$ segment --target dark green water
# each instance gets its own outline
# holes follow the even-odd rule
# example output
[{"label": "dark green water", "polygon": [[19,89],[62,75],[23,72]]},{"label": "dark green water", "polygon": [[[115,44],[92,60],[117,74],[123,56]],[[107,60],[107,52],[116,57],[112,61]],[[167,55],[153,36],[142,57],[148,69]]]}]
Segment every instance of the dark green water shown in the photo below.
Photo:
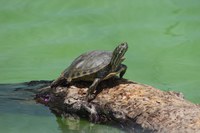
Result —
[{"label": "dark green water", "polygon": [[[128,70],[124,78],[151,85],[163,90],[173,90],[182,92],[186,98],[195,103],[200,103],[200,26],[200,0],[147,0],[129,0],[119,1],[121,0],[109,1],[103,0],[99,1],[87,0],[83,1],[65,0],[56,1],[40,0],[9,0],[0,0],[0,83],[14,83],[35,80],[45,79],[47,80],[56,78],[64,68],[68,66],[75,57],[84,52],[96,49],[105,50],[113,50],[116,45],[123,41],[127,41],[129,45],[129,49],[126,55],[126,60],[124,63],[128,66]],[[1,87],[0,94],[0,130],[7,133],[40,132],[62,132],[56,119],[52,113],[46,108],[33,102],[31,103],[9,100],[9,96],[12,91]],[[111,131],[116,132],[120,130],[98,125],[95,125],[96,132],[107,132]],[[81,132],[87,132],[87,129],[77,128]],[[64,132],[73,131],[66,127]],[[82,126],[90,124],[83,121]],[[6,101],[9,103],[7,107]]]}]

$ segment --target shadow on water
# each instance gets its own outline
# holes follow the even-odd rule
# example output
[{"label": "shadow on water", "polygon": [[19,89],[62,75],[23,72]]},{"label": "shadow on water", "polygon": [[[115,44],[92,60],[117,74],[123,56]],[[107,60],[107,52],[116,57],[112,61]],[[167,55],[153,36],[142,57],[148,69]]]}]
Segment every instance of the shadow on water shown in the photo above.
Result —
[{"label": "shadow on water", "polygon": [[44,112],[41,112],[41,110],[37,111],[40,106],[37,105],[33,99],[37,89],[38,88],[44,87],[49,85],[51,81],[32,81],[30,82],[21,83],[11,84],[0,84],[0,113],[20,113],[33,115],[34,114],[39,114],[43,115],[47,113]]}]

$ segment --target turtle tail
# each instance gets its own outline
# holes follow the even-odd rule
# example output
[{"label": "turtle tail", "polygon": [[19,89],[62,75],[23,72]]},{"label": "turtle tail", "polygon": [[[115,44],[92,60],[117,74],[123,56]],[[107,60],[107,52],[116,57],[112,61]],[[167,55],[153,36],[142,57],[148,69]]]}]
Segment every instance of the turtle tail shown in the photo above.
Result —
[{"label": "turtle tail", "polygon": [[51,84],[51,88],[56,88],[58,86],[63,85],[66,81],[64,77],[59,77],[58,79],[54,80]]}]

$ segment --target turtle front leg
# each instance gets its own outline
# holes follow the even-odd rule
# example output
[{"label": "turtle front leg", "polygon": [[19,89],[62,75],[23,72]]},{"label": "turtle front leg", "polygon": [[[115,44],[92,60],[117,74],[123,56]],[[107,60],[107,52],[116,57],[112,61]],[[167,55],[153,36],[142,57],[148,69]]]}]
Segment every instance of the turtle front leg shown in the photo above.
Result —
[{"label": "turtle front leg", "polygon": [[120,72],[119,77],[122,78],[124,77],[122,76],[126,73],[127,67],[127,66],[123,64],[120,65],[119,74]]},{"label": "turtle front leg", "polygon": [[95,79],[92,84],[88,89],[86,97],[87,101],[90,101],[94,99],[95,97],[95,95],[93,94],[98,84],[100,83],[101,79],[102,78],[95,78]]}]

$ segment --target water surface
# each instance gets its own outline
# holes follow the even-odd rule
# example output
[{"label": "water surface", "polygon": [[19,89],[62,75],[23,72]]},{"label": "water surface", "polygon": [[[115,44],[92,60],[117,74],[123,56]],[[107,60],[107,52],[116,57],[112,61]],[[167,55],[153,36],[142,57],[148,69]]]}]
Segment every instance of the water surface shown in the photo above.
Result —
[{"label": "water surface", "polygon": [[[96,49],[104,50],[113,50],[120,42],[127,41],[129,45],[129,49],[126,55],[126,60],[124,63],[128,66],[128,70],[124,78],[151,85],[163,90],[172,90],[182,92],[188,100],[196,103],[200,103],[200,51],[200,31],[200,0],[165,0],[161,1],[157,0],[123,0],[109,1],[103,0],[99,1],[87,0],[83,1],[65,0],[56,1],[40,0],[9,0],[0,0],[0,83],[15,83],[33,80],[38,80],[42,79],[49,80],[56,78],[60,73],[64,69],[68,66],[75,57],[84,52]],[[0,130],[6,132],[36,132],[63,132],[59,128],[58,123],[55,116],[46,108],[33,102],[29,103],[20,102],[12,99],[12,91],[6,86],[0,88]],[[103,126],[99,125],[99,129],[108,129]],[[80,132],[88,130],[81,129]],[[86,125],[90,123],[82,122]]]}]

